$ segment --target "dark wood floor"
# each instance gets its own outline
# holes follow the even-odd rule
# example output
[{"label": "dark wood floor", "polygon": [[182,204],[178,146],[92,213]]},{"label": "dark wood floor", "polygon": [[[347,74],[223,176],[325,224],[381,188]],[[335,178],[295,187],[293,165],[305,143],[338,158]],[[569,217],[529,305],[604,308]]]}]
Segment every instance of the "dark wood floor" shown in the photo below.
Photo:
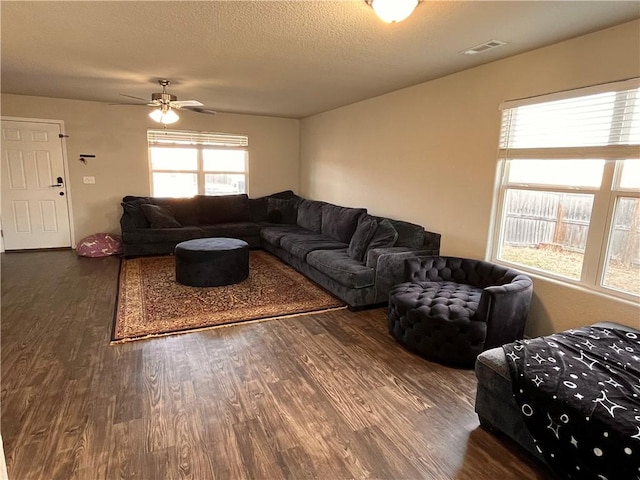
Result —
[{"label": "dark wood floor", "polygon": [[246,325],[109,346],[119,259],[80,259],[71,251],[2,254],[2,276],[2,430],[10,479],[215,479],[340,478],[519,479],[548,478],[543,468],[509,443],[480,429],[473,408],[476,383],[473,371],[452,369],[420,359],[398,346],[386,333],[384,309],[356,312],[342,311]]}]

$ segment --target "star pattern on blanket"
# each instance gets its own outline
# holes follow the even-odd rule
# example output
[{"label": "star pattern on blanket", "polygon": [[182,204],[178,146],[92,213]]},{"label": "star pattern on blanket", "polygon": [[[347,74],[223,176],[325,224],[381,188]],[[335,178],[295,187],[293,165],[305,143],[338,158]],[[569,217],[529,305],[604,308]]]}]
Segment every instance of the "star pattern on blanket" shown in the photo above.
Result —
[{"label": "star pattern on blanket", "polygon": [[586,355],[583,350],[580,350],[580,358],[576,357],[572,357],[575,359],[585,364],[589,369],[589,370],[593,370],[594,366],[598,363],[597,360],[594,359]]},{"label": "star pattern on blanket", "polygon": [[640,335],[613,328],[584,327],[536,339],[530,339],[503,346],[510,369],[514,396],[521,408],[525,422],[534,440],[534,444],[550,466],[563,477],[574,479],[640,479]]},{"label": "star pattern on blanket", "polygon": [[615,417],[614,411],[617,407],[626,411],[626,408],[613,402],[607,398],[605,391],[601,391],[602,397],[592,401],[599,404],[605,408],[614,419]]},{"label": "star pattern on blanket", "polygon": [[557,439],[559,439],[559,433],[560,425],[555,422],[548,413],[547,416],[550,422],[547,428],[551,430]]}]

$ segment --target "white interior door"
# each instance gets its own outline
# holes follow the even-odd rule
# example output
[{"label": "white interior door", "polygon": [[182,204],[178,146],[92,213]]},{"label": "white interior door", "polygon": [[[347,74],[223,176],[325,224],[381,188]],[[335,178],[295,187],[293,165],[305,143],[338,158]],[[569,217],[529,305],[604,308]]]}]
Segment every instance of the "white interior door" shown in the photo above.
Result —
[{"label": "white interior door", "polygon": [[1,153],[1,198],[2,226],[5,250],[63,247],[71,247],[70,226],[62,144],[59,124],[22,121],[3,121],[1,123],[2,138]]}]

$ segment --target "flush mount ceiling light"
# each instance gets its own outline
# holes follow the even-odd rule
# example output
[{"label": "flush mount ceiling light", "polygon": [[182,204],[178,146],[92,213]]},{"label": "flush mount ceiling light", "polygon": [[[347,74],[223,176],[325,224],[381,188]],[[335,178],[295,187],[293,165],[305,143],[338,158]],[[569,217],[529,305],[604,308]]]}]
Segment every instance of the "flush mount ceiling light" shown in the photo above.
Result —
[{"label": "flush mount ceiling light", "polygon": [[365,0],[366,3],[371,6],[380,19],[388,23],[397,23],[407,18],[422,0]]},{"label": "flush mount ceiling light", "polygon": [[161,105],[163,106],[152,111],[149,115],[151,119],[157,122],[165,125],[172,124],[179,120],[179,116],[169,107],[165,105]]}]

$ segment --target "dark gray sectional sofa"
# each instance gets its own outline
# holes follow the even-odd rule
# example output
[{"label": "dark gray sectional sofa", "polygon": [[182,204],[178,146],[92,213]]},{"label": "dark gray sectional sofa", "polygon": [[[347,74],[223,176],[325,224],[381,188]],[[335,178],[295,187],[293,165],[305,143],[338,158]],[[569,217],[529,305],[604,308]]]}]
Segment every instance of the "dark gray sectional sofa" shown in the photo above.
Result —
[{"label": "dark gray sectional sofa", "polygon": [[261,248],[276,256],[353,307],[363,307],[387,302],[390,287],[402,280],[404,272],[404,259],[410,256],[439,254],[440,234],[425,231],[423,227],[411,223],[367,215],[366,209],[343,207],[324,202],[304,199],[289,191],[251,200],[245,195],[215,196],[200,196],[184,199],[124,196],[121,223],[125,257],[173,253],[176,244],[189,239],[209,237],[231,237],[247,241],[252,248]]},{"label": "dark gray sectional sofa", "polygon": [[[511,376],[505,352],[501,346],[484,351],[476,359],[475,372],[478,382],[477,392],[475,402],[475,410],[479,418],[480,424],[487,430],[503,434],[521,446],[539,460],[546,463],[542,454],[537,450],[533,439],[523,419],[522,411],[514,397]],[[613,322],[600,322],[593,325],[595,327],[617,329],[637,334],[639,330]],[[609,361],[614,362],[615,358],[613,349]],[[594,376],[593,384],[598,381],[598,377]]]}]

